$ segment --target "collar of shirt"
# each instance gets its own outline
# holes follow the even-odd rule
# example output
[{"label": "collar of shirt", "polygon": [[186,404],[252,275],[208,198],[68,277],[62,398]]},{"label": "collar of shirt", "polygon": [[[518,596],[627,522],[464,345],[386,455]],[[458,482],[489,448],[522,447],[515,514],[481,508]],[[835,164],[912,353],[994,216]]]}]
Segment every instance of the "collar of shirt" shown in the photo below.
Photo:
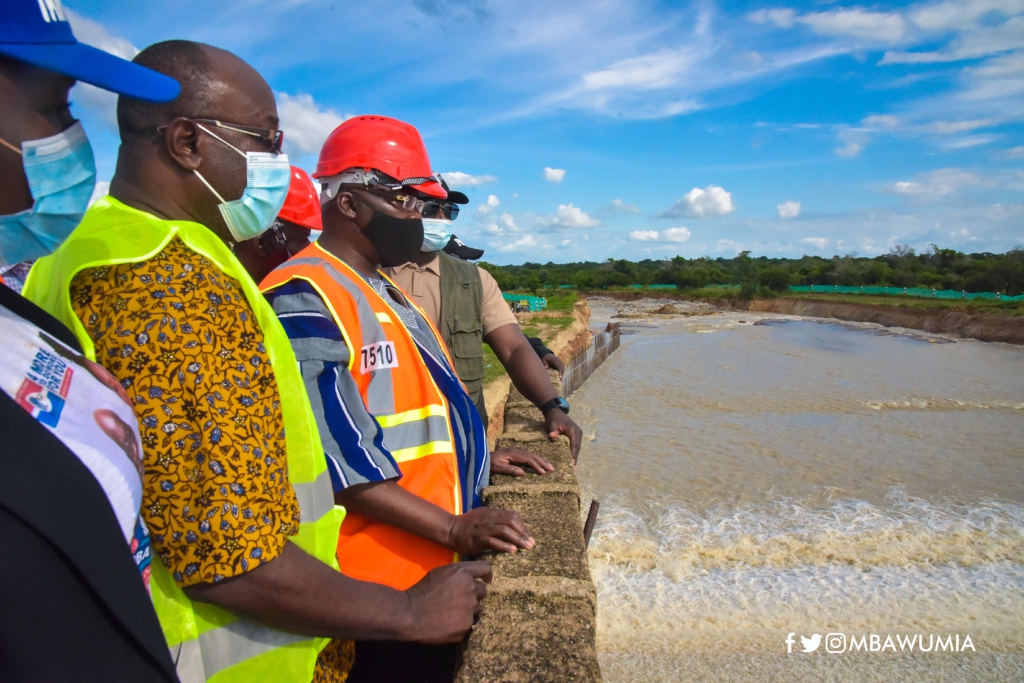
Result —
[{"label": "collar of shirt", "polygon": [[409,262],[393,268],[396,273],[407,269],[411,269],[417,272],[429,271],[435,275],[440,276],[440,260],[435,251],[435,257],[428,263],[422,266],[418,265],[413,262]]}]

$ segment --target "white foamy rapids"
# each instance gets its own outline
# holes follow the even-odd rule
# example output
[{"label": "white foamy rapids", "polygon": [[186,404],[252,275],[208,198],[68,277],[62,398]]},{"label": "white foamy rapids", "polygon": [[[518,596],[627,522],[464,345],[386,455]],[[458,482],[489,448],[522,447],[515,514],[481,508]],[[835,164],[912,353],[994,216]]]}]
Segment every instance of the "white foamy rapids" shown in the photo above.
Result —
[{"label": "white foamy rapids", "polygon": [[909,397],[901,399],[863,401],[863,405],[875,411],[890,410],[950,411],[959,410],[1003,410],[1020,411],[1024,410],[1024,402],[1002,401],[997,400],[987,402],[966,400],[953,398],[946,399],[936,398],[920,398]]},{"label": "white foamy rapids", "polygon": [[971,505],[935,504],[896,492],[881,507],[844,499],[817,510],[803,501],[779,500],[762,506],[734,507],[719,505],[702,515],[675,505],[656,510],[647,519],[610,501],[602,510],[589,555],[599,599],[599,644],[604,657],[634,657],[637,652],[661,651],[657,661],[704,656],[719,648],[732,653],[777,653],[787,633],[867,632],[884,633],[968,633],[989,653],[1024,653],[1024,508],[991,500]]},{"label": "white foamy rapids", "polygon": [[894,490],[880,506],[856,500],[827,501],[831,493],[823,491],[819,500],[780,499],[757,505],[737,506],[719,503],[701,514],[677,504],[654,510],[647,517],[629,509],[612,505],[601,509],[601,522],[588,553],[593,561],[645,571],[657,570],[675,579],[715,569],[754,567],[785,568],[803,566],[847,565],[863,569],[884,565],[928,567],[950,563],[966,566],[1004,560],[1024,563],[1024,507],[1012,503],[993,501],[931,503]]}]

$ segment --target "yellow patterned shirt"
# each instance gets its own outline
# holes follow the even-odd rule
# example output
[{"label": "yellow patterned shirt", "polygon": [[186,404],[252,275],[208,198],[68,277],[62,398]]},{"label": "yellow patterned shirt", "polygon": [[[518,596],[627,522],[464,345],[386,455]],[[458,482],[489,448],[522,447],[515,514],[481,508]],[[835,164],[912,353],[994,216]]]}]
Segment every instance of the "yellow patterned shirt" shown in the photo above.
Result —
[{"label": "yellow patterned shirt", "polygon": [[[299,506],[288,480],[283,423],[276,381],[263,341],[263,335],[238,282],[175,238],[157,255],[144,262],[85,269],[73,278],[70,294],[73,307],[95,345],[97,360],[115,375],[134,402],[144,449],[145,472],[142,515],[151,533],[155,552],[180,586],[213,582],[239,575],[279,556],[288,537],[299,532]],[[320,654],[315,681],[325,683],[343,682],[351,665],[352,643],[333,642]]]}]

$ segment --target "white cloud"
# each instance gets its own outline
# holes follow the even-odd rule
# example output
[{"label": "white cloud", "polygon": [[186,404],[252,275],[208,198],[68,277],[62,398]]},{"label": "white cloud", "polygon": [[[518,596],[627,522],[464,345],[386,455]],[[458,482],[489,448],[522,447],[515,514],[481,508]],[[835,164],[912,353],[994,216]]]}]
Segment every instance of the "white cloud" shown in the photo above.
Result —
[{"label": "white cloud", "polygon": [[982,57],[1024,48],[1024,16],[1015,16],[998,25],[981,27],[967,26],[944,50],[920,52],[905,52],[887,51],[879,65],[900,64],[916,64],[949,62]]},{"label": "white cloud", "polygon": [[666,229],[662,231],[648,230],[633,231],[629,233],[629,240],[637,242],[658,242],[681,243],[688,241],[692,233],[685,227],[680,226]]},{"label": "white cloud", "polygon": [[999,123],[996,119],[985,118],[987,119],[979,119],[956,121],[935,121],[927,126],[933,132],[939,134],[957,134],[995,125]]},{"label": "white cloud", "polygon": [[858,8],[806,14],[797,18],[796,22],[807,26],[820,35],[838,36],[847,35],[883,42],[897,42],[904,36],[904,17],[896,13],[864,11]]},{"label": "white cloud", "polygon": [[968,186],[975,186],[983,184],[983,180],[976,175],[958,168],[947,168],[925,173],[919,174],[916,181],[902,181],[895,183],[892,188],[896,193],[904,195],[922,195],[939,196],[952,194]]},{"label": "white cloud", "polygon": [[528,234],[513,242],[500,247],[500,251],[504,252],[515,251],[526,248],[538,247],[538,243],[535,237],[530,234]]},{"label": "white cloud", "polygon": [[795,201],[789,200],[777,205],[777,213],[780,218],[785,219],[789,219],[798,217],[801,211],[801,203]]},{"label": "white cloud", "polygon": [[830,241],[826,238],[822,237],[810,237],[799,240],[800,243],[811,246],[820,251],[825,249]]},{"label": "white cloud", "polygon": [[839,131],[838,136],[843,145],[835,150],[836,154],[844,158],[851,158],[857,156],[862,151],[869,140],[869,136],[862,130],[850,128],[844,128]]},{"label": "white cloud", "polygon": [[514,234],[520,232],[520,228],[516,223],[512,215],[506,212],[496,220],[492,220],[482,228],[485,233],[496,235]]},{"label": "white cloud", "polygon": [[836,154],[842,157],[847,158],[853,157],[859,154],[863,149],[863,145],[855,142],[850,142],[845,145],[836,149]]},{"label": "white cloud", "polygon": [[476,208],[476,216],[484,216],[490,213],[501,203],[496,195],[492,194],[488,196],[488,197],[485,203],[480,205]]},{"label": "white cloud", "polygon": [[902,121],[898,117],[891,115],[871,115],[862,120],[862,125],[868,128],[881,129],[892,129],[898,127]]},{"label": "white cloud", "polygon": [[566,169],[560,169],[545,167],[543,173],[545,180],[555,183],[561,183],[566,173]]},{"label": "white cloud", "polygon": [[[65,7],[64,12],[76,37],[79,41],[131,61],[140,51],[127,40],[113,35],[101,24],[80,15],[76,12]],[[80,106],[95,114],[103,123],[113,130],[117,129],[116,116],[117,95],[106,90],[84,83],[79,82],[72,89],[69,98],[76,106]]]},{"label": "white cloud", "polygon": [[898,42],[905,34],[905,21],[899,13],[885,12],[871,12],[856,8],[797,15],[792,9],[761,10],[747,14],[748,19],[756,23],[771,23],[780,28],[788,29],[798,24],[806,26],[819,35],[836,36],[849,36],[887,43]]},{"label": "white cloud", "polygon": [[750,21],[763,24],[769,22],[780,28],[790,28],[794,25],[795,13],[793,9],[775,9],[771,10],[760,10],[749,13],[747,17]]},{"label": "white cloud", "polygon": [[952,150],[965,149],[991,143],[999,138],[999,135],[987,134],[985,135],[977,135],[958,138],[949,141],[942,144],[942,148]]},{"label": "white cloud", "polygon": [[98,199],[108,194],[109,192],[109,181],[101,180],[97,181],[88,205],[91,205]]},{"label": "white cloud", "polygon": [[639,215],[643,213],[637,206],[623,202],[621,199],[613,199],[609,206],[605,208],[606,211],[615,212],[620,212],[626,214]]},{"label": "white cloud", "polygon": [[565,247],[569,246],[574,243],[572,239],[565,239],[561,241],[561,247]]},{"label": "white cloud", "polygon": [[85,17],[70,9],[65,7],[64,11],[77,40],[128,60],[132,59],[138,54],[139,50],[127,40],[113,35],[101,24]]},{"label": "white cloud", "polygon": [[693,54],[687,50],[669,50],[665,49],[656,53],[622,60],[613,64],[606,69],[586,74],[583,78],[584,88],[588,90],[599,90],[617,88],[627,88],[640,90],[665,88],[675,84],[679,75],[693,63]]},{"label": "white cloud", "polygon": [[916,6],[908,14],[908,18],[919,27],[931,31],[958,30],[974,25],[976,21],[987,14],[1001,13],[1007,16],[1024,12],[1024,0],[948,0],[941,2]]},{"label": "white cloud", "polygon": [[686,227],[681,226],[677,227],[669,228],[662,232],[662,240],[668,242],[685,242],[690,238],[691,234],[689,230]]},{"label": "white cloud", "polygon": [[[1019,103],[1018,97],[1024,93],[1024,50],[1015,53],[989,59],[978,66],[963,69],[962,80],[967,86],[966,90],[959,95],[960,99],[978,101],[993,100],[1007,98]],[[1019,109],[1014,109],[1019,114]]]},{"label": "white cloud", "polygon": [[310,94],[291,95],[281,92],[276,93],[278,104],[278,111],[282,129],[286,131],[285,142],[286,150],[293,150],[302,153],[318,153],[327,137],[345,118],[332,109],[321,109]]},{"label": "white cloud", "polygon": [[564,205],[560,205],[553,216],[547,220],[549,224],[557,225],[568,228],[591,228],[600,225],[600,221],[590,216],[571,203]]},{"label": "white cloud", "polygon": [[672,218],[685,217],[708,218],[718,217],[732,213],[735,209],[731,197],[731,193],[726,191],[720,186],[710,185],[705,189],[694,188],[683,197],[665,211],[658,215],[658,218]]},{"label": "white cloud", "polygon": [[1016,146],[1018,147],[1011,148],[1006,151],[1003,156],[1006,158],[1015,159],[1024,159],[1024,146]]},{"label": "white cloud", "polygon": [[490,175],[473,175],[461,172],[453,171],[455,172],[446,172],[441,174],[446,183],[453,189],[464,187],[472,187],[487,183],[494,182],[498,179]]}]

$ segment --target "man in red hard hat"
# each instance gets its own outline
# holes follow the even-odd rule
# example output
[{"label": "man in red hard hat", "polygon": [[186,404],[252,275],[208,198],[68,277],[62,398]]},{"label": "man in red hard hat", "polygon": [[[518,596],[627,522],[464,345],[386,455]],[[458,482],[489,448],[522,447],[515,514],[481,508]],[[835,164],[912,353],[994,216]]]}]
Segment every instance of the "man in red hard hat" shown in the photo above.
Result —
[{"label": "man in red hard hat", "polygon": [[[432,569],[490,550],[510,552],[536,544],[518,513],[482,507],[479,496],[492,471],[523,473],[513,462],[544,472],[552,467],[536,455],[515,449],[489,454],[485,431],[477,410],[458,377],[439,334],[426,316],[379,269],[408,262],[420,249],[424,237],[421,213],[425,198],[445,199],[446,192],[432,175],[426,149],[417,130],[407,123],[382,116],[359,116],[342,123],[325,141],[314,176],[320,181],[323,230],[320,239],[271,273],[261,284],[290,339],[301,368],[328,461],[336,502],[349,510],[338,540],[338,559],[343,574],[405,590]],[[383,680],[452,681],[456,656],[455,646],[433,646],[411,643],[358,641],[350,681]]]},{"label": "man in red hard hat", "polygon": [[276,219],[269,229],[258,237],[238,243],[233,248],[233,252],[257,284],[275,268],[310,245],[311,231],[321,232],[322,228],[319,194],[312,180],[307,172],[295,166],[291,166],[291,177],[287,197]]}]

